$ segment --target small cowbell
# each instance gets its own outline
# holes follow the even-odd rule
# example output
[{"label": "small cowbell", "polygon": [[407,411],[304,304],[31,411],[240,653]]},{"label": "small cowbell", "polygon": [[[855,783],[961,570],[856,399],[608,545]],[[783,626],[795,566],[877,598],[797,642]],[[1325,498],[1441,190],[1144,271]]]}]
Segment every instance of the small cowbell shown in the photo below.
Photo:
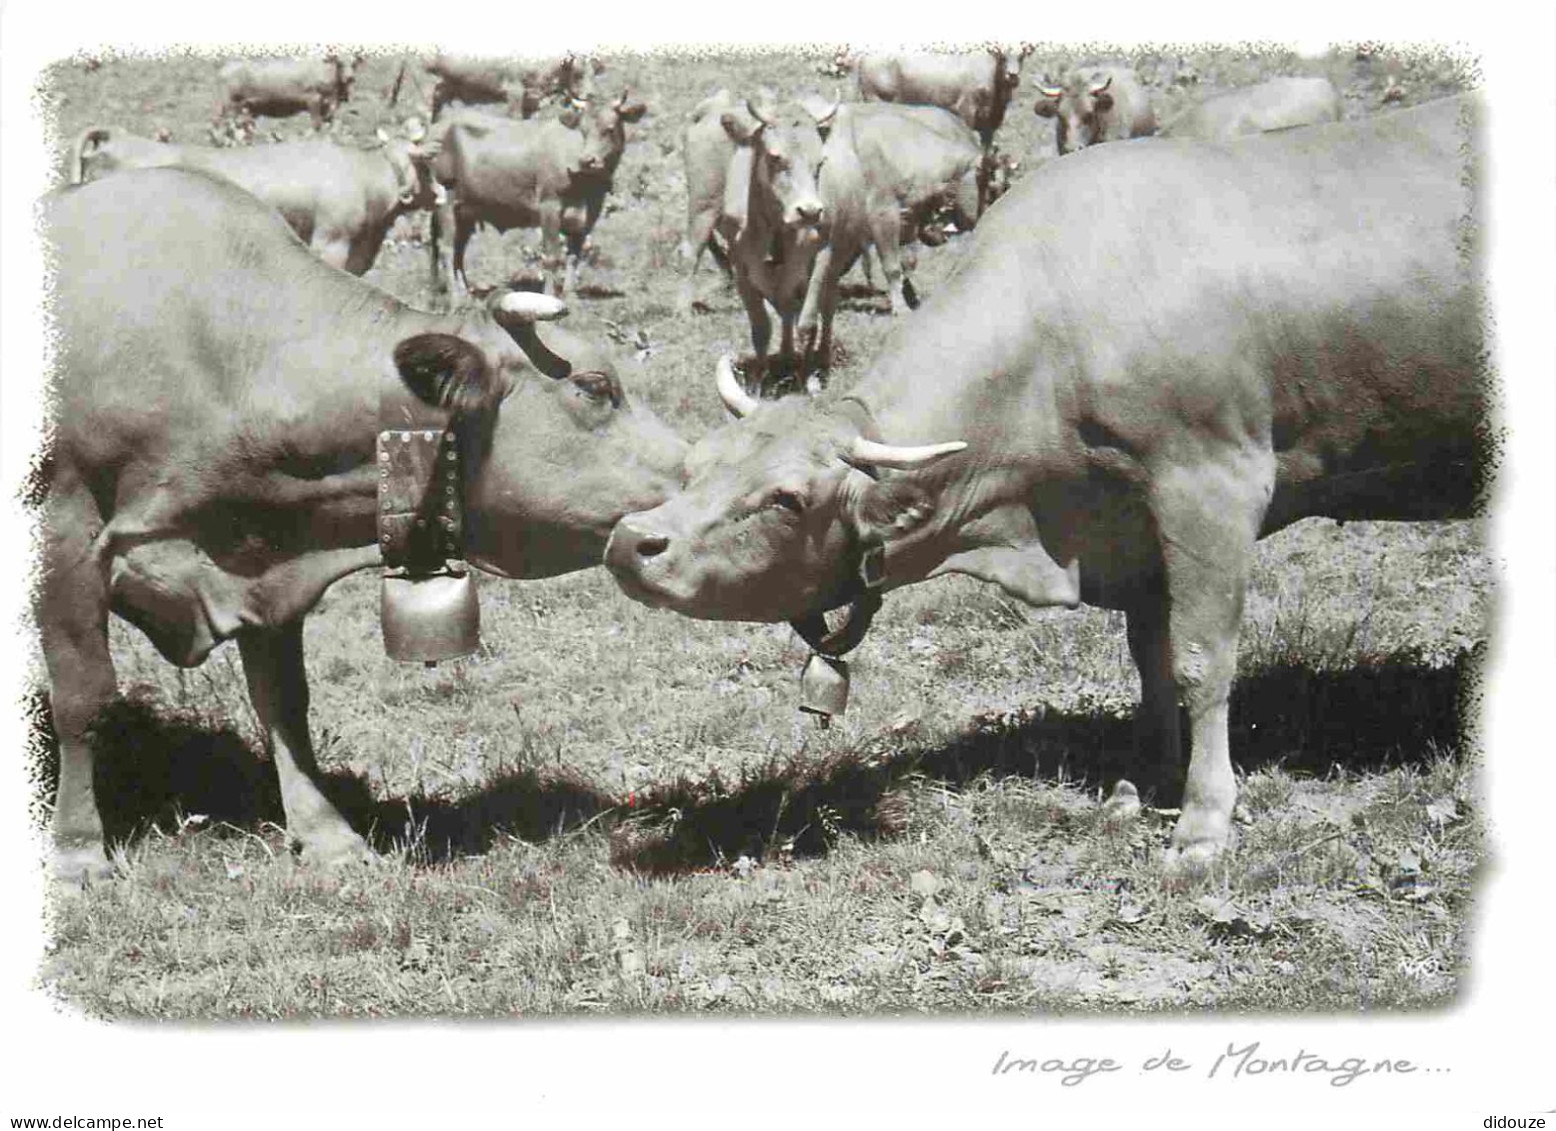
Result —
[{"label": "small cowbell", "polygon": [[479,648],[479,605],[474,572],[462,563],[450,562],[445,570],[428,575],[411,576],[402,571],[390,571],[383,574],[381,590],[381,623],[386,653],[394,660],[431,663],[472,654]]},{"label": "small cowbell", "polygon": [[841,659],[812,652],[802,672],[801,685],[800,710],[817,716],[818,724],[824,728],[829,726],[832,716],[843,714],[846,708],[849,688],[848,663]]}]

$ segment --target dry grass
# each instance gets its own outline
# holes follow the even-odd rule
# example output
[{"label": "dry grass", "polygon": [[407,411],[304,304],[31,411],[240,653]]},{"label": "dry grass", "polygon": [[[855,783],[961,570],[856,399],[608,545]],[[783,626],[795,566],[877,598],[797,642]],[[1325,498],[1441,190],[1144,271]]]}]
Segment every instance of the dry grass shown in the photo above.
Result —
[{"label": "dry grass", "polygon": [[[1098,788],[1134,766],[1129,721],[1138,692],[1118,615],[1029,610],[968,579],[946,579],[894,594],[856,657],[852,708],[827,732],[793,710],[803,648],[786,627],[704,624],[633,606],[600,571],[529,584],[483,584],[483,652],[429,671],[388,662],[378,641],[375,580],[352,578],[330,591],[307,627],[315,738],[341,805],[385,853],[373,871],[320,875],[294,865],[232,648],[187,674],[163,664],[134,629],[115,623],[112,642],[125,699],[100,729],[120,881],[57,896],[42,978],[60,998],[93,1015],[170,1018],[514,1014],[605,1011],[1413,1009],[1451,1000],[1464,962],[1466,912],[1485,845],[1467,728],[1493,584],[1480,523],[1403,526],[1308,522],[1263,544],[1249,602],[1232,724],[1246,816],[1239,853],[1201,876],[1166,877],[1155,860],[1171,821],[1157,810],[1117,828],[1101,816]],[[684,112],[716,85],[831,91],[815,60],[792,55],[727,60],[662,56],[614,60],[606,77],[651,105],[632,137],[575,306],[577,320],[623,343],[629,388],[691,438],[720,420],[710,359],[748,341],[736,299],[715,290],[709,315],[674,315],[684,198],[677,135]],[[200,141],[215,96],[212,61],[120,59],[91,72],[61,66],[52,84],[62,139],[99,122]],[[1347,93],[1347,115],[1377,112],[1387,74],[1401,75],[1411,102],[1449,91],[1464,75],[1454,60],[1289,56],[1200,51],[1139,60],[1164,100],[1181,99],[1190,67],[1205,91],[1284,70],[1330,73]],[[408,226],[368,278],[411,302],[426,300],[425,251]],[[863,370],[890,326],[865,300],[839,314],[843,384]],[[536,233],[485,234],[472,244],[472,277],[494,283],[525,267]],[[398,61],[371,59],[339,128],[360,138],[392,114],[381,103]],[[1031,165],[1053,142],[1026,99],[1012,109],[1000,143]],[[963,252],[956,241],[920,252],[919,289],[929,294]],[[1028,73],[1057,72],[1064,58],[1053,52],[1028,60]]]}]

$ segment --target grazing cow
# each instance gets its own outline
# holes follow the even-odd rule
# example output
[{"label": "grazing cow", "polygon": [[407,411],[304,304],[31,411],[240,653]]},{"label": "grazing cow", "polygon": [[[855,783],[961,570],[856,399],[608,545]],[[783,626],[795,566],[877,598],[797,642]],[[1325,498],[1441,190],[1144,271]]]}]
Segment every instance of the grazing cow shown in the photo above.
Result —
[{"label": "grazing cow", "polygon": [[518,110],[519,116],[526,119],[534,115],[546,100],[557,96],[584,101],[593,95],[593,77],[605,71],[604,63],[593,57],[581,57],[570,53],[562,57],[537,64],[528,64],[513,60],[490,59],[440,53],[425,69],[437,78],[433,93],[431,113],[436,120],[444,106],[452,102],[472,105],[498,103]]},{"label": "grazing cow", "polygon": [[193,171],[153,168],[58,191],[46,199],[44,226],[55,269],[52,309],[59,332],[54,429],[39,481],[44,516],[41,582],[36,599],[61,760],[53,832],[60,874],[94,874],[107,869],[87,731],[116,691],[105,622],[110,609],[139,626],[171,663],[196,666],[223,640],[237,638],[255,711],[279,774],[289,833],[307,855],[327,862],[363,856],[364,842],[320,791],[307,722],[308,691],[302,651],[302,619],[334,580],[380,563],[375,436],[391,420],[456,432],[464,475],[464,557],[503,578],[543,577],[596,565],[612,525],[623,512],[661,501],[679,475],[684,446],[659,421],[627,400],[606,353],[574,335],[534,324],[564,312],[558,301],[515,292],[453,317],[426,314],[311,257],[271,209],[224,181]]},{"label": "grazing cow", "polygon": [[[694,617],[769,622],[790,620],[816,640],[820,613],[847,604],[867,622],[881,591],[953,571],[976,576],[1036,605],[1095,604],[1126,611],[1128,642],[1142,681],[1141,731],[1174,778],[1180,767],[1179,705],[1187,709],[1191,757],[1173,851],[1201,857],[1228,845],[1236,788],[1228,745],[1228,709],[1244,596],[1256,540],[1301,518],[1422,519],[1468,515],[1478,506],[1486,465],[1483,293],[1476,261],[1473,177],[1476,101],[1459,97],[1380,117],[1252,137],[1228,147],[1153,140],[1044,163],[984,217],[954,278],[896,331],[868,372],[844,397],[760,403],[737,386],[727,360],[719,364],[719,387],[732,411],[751,417],[712,432],[688,454],[685,489],[658,509],[625,517],[612,535],[605,561],[629,596]],[[861,624],[836,630],[856,641]]]},{"label": "grazing cow", "polygon": [[1212,96],[1182,111],[1161,127],[1159,136],[1197,139],[1204,141],[1228,141],[1240,136],[1341,120],[1342,104],[1341,94],[1327,78],[1285,76]]},{"label": "grazing cow", "polygon": [[[466,247],[477,224],[489,224],[501,233],[513,228],[540,227],[542,235],[542,262],[548,294],[572,290],[583,245],[598,219],[625,145],[625,124],[640,120],[647,108],[624,91],[616,101],[597,101],[573,107],[557,121],[516,121],[468,109],[445,114],[432,128],[431,141],[438,149],[431,168],[449,197],[433,214],[431,247],[434,290],[442,294],[469,294],[464,262]],[[558,279],[556,270],[564,264],[560,243],[566,236],[565,279]],[[452,232],[452,257],[443,246],[444,234]]]},{"label": "grazing cow", "polygon": [[[815,261],[798,330],[823,368],[828,364],[839,281],[854,261],[875,247],[894,313],[919,305],[911,281],[904,272],[899,250],[949,198],[958,228],[971,231],[979,216],[981,148],[976,137],[955,115],[935,106],[906,106],[883,103],[857,103],[839,107],[822,151],[818,185],[825,214],[826,241]],[[819,346],[812,338],[820,318]]]},{"label": "grazing cow", "polygon": [[989,150],[1019,80],[1021,63],[1032,50],[1026,46],[1013,54],[1006,48],[992,47],[984,54],[868,55],[857,60],[857,82],[860,100],[939,106],[957,115],[977,134],[984,151]]},{"label": "grazing cow", "polygon": [[762,389],[772,328],[769,303],[781,322],[780,357],[791,366],[795,363],[794,330],[808,287],[812,263],[822,243],[823,206],[815,176],[822,149],[814,112],[798,104],[756,106],[747,100],[744,115],[726,109],[719,120],[737,147],[727,175],[727,186],[746,185],[744,221],[736,231],[728,213],[720,223],[729,239],[729,254],[737,288],[748,315],[755,354],[746,378],[752,389]]},{"label": "grazing cow", "polygon": [[256,114],[279,117],[307,111],[316,130],[331,119],[338,105],[349,99],[356,68],[361,62],[360,54],[348,63],[334,54],[319,60],[285,58],[232,60],[220,66],[219,77],[225,93],[222,114],[251,119]]},{"label": "grazing cow", "polygon": [[1151,135],[1156,129],[1154,112],[1148,95],[1130,68],[1121,64],[1082,68],[1073,72],[1061,86],[1041,86],[1034,110],[1038,116],[1055,118],[1058,154],[1063,155],[1100,143]]},{"label": "grazing cow", "polygon": [[311,250],[328,264],[359,276],[369,271],[385,238],[399,216],[434,206],[440,191],[429,170],[430,155],[420,145],[420,123],[407,123],[408,139],[393,139],[382,133],[376,148],[352,148],[319,139],[245,147],[220,148],[150,141],[116,128],[91,128],[80,136],[71,153],[70,180],[77,184],[120,170],[172,166],[202,170],[230,181],[276,209]]}]

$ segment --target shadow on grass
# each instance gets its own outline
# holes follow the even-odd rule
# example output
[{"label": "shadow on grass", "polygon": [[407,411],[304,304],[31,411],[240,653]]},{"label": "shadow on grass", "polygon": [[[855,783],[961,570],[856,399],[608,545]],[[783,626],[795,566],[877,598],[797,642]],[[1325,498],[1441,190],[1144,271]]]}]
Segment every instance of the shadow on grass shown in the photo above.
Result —
[{"label": "shadow on grass", "polygon": [[[107,709],[94,728],[96,790],[109,842],[133,842],[153,827],[172,835],[186,816],[196,814],[243,829],[256,829],[267,823],[284,827],[285,819],[274,766],[234,728],[197,710],[158,707],[137,698],[120,698]],[[540,771],[525,769],[503,773],[479,791],[454,799],[417,795],[376,799],[364,778],[347,771],[326,771],[318,785],[354,827],[368,836],[379,852],[414,844],[419,858],[433,861],[482,852],[507,834],[536,842],[578,826],[617,802],[565,768]],[[58,749],[43,694],[37,695],[30,711],[38,741],[34,779],[40,796],[52,799],[58,779]]]},{"label": "shadow on grass", "polygon": [[[820,853],[840,831],[873,838],[903,830],[908,811],[899,787],[916,775],[958,787],[986,774],[1071,781],[1092,789],[1127,775],[1145,787],[1164,775],[1135,758],[1132,718],[1103,711],[1066,713],[1036,707],[976,718],[952,740],[929,746],[882,733],[825,759],[780,758],[728,784],[719,775],[669,782],[637,794],[635,807],[611,819],[612,862],[653,874],[688,870],[781,850],[800,855]],[[1343,671],[1321,672],[1283,664],[1239,679],[1231,706],[1231,740],[1236,763],[1245,773],[1273,764],[1297,775],[1323,775],[1336,765],[1359,774],[1419,763],[1461,745],[1477,686],[1478,655],[1464,652],[1446,667],[1393,656]],[[173,833],[181,815],[199,813],[244,829],[285,822],[273,767],[239,733],[194,711],[175,711],[132,699],[116,701],[97,727],[97,787],[108,836],[131,841],[153,825]],[[507,834],[538,842],[598,817],[621,801],[564,768],[506,772],[479,790],[455,799],[419,796],[376,799],[361,776],[339,771],[325,775],[321,786],[353,826],[370,836],[380,851],[414,843],[421,858],[432,862],[483,852]],[[37,779],[42,796],[53,797],[58,752],[40,695],[32,712],[42,740]],[[1176,804],[1175,783],[1157,792],[1157,804]]]},{"label": "shadow on grass", "polygon": [[[1135,752],[1134,718],[1105,712],[1063,713],[1036,707],[977,718],[953,740],[928,747],[876,737],[821,762],[778,761],[751,773],[733,789],[716,779],[680,781],[644,794],[640,807],[613,830],[613,862],[655,874],[700,867],[781,848],[799,855],[823,852],[830,837],[843,830],[865,837],[893,834],[905,824],[905,801],[896,791],[909,777],[920,776],[959,787],[985,774],[1072,781],[1086,788],[1099,788],[1127,775],[1160,805],[1178,805],[1182,772],[1141,762]],[[1245,773],[1276,765],[1297,776],[1322,776],[1338,765],[1352,773],[1369,773],[1409,764],[1425,765],[1440,752],[1460,749],[1478,685],[1479,650],[1461,654],[1449,666],[1432,666],[1410,657],[1385,657],[1347,670],[1324,672],[1284,664],[1245,676],[1234,686],[1229,735],[1237,766]]]}]

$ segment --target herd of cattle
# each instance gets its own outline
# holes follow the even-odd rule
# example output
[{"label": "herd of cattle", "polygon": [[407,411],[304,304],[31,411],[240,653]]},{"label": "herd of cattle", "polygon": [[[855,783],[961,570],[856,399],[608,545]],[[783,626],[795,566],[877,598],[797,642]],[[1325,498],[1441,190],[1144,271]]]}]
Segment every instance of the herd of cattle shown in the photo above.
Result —
[{"label": "herd of cattle", "polygon": [[[1037,90],[1034,112],[1055,121],[1058,153],[1010,185],[995,137],[1016,92],[1025,51],[981,54],[858,58],[856,101],[717,90],[695,107],[681,135],[688,194],[682,308],[689,317],[704,251],[728,271],[747,310],[755,355],[741,380],[730,357],[709,361],[731,420],[690,447],[628,395],[605,348],[555,326],[643,101],[602,91],[600,61],[572,56],[534,67],[439,56],[428,117],[364,150],[318,138],[249,146],[186,146],[97,125],[74,142],[69,180],[46,201],[59,337],[56,423],[41,474],[45,534],[38,604],[61,765],[52,832],[61,876],[106,871],[89,728],[116,691],[105,626],[110,611],[132,621],[173,664],[196,666],[223,640],[237,639],[253,704],[277,766],[290,836],[322,862],[366,856],[365,842],[317,788],[301,622],[331,583],[383,563],[379,432],[398,425],[446,433],[460,468],[463,559],[499,577],[534,579],[604,563],[630,598],[699,618],[793,623],[825,653],[857,641],[886,590],[953,571],[975,575],[1033,604],[1122,608],[1143,691],[1140,737],[1170,784],[1181,774],[1180,710],[1187,710],[1189,762],[1173,850],[1202,856],[1230,845],[1235,794],[1226,713],[1254,541],[1305,516],[1419,519],[1470,514],[1484,491],[1483,301],[1472,239],[1476,100],[1466,95],[1348,122],[1327,79],[1280,78],[1201,101],[1158,126],[1149,95],[1126,66],[1085,67]],[[954,273],[843,395],[763,398],[773,313],[781,320],[780,358],[813,375],[826,369],[841,276],[856,262],[880,266],[894,310],[919,306],[900,245],[976,228]],[[308,113],[322,128],[352,92],[354,60],[233,62],[219,70],[230,133],[257,114]],[[430,209],[433,288],[454,310],[418,310],[361,281],[397,217]],[[467,243],[477,226],[541,228],[546,295],[501,287],[476,298],[464,275]],[[826,640],[824,613],[847,606],[849,622]]]}]

